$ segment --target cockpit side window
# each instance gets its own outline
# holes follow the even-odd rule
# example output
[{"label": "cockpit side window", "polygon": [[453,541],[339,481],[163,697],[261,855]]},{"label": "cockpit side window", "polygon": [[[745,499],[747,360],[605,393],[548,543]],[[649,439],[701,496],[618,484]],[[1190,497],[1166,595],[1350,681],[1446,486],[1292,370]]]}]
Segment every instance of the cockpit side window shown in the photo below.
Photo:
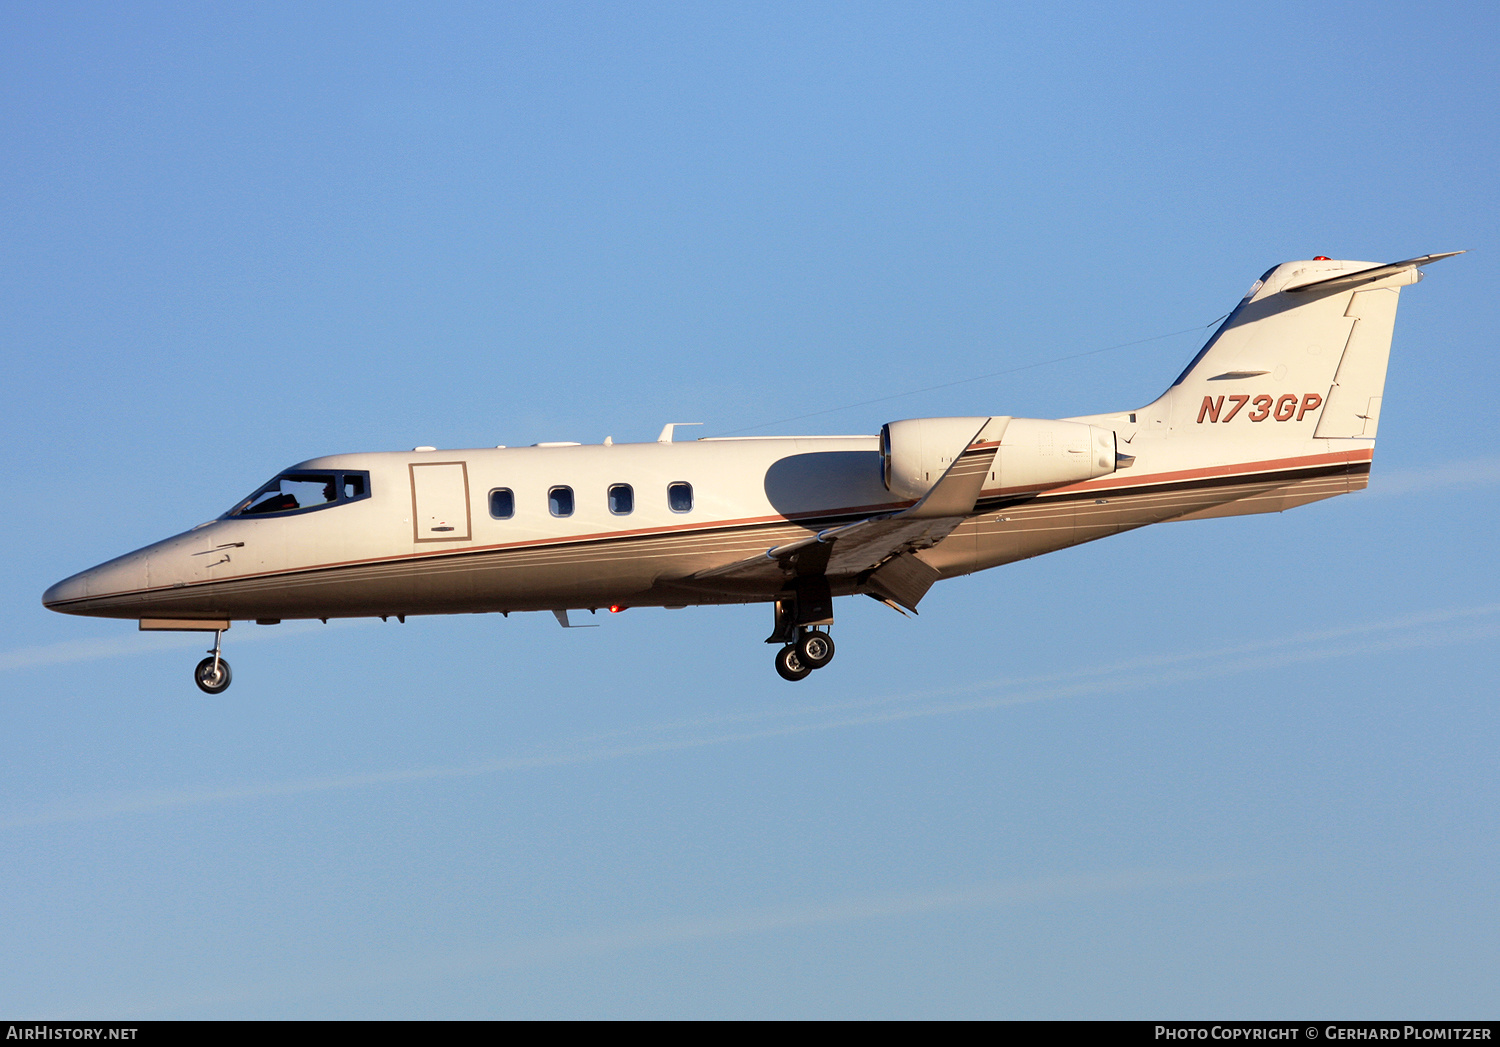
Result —
[{"label": "cockpit side window", "polygon": [[225,515],[232,517],[279,515],[314,510],[367,497],[369,493],[368,472],[307,472],[295,471],[282,474],[265,485]]}]

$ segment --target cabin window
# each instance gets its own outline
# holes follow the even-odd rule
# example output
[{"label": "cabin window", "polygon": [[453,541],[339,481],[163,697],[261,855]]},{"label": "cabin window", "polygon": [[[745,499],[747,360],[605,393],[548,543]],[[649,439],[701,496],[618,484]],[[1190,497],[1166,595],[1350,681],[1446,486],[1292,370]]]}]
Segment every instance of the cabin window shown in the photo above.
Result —
[{"label": "cabin window", "polygon": [[334,472],[294,471],[279,475],[228,512],[226,516],[265,516],[308,511],[369,497],[368,472]]},{"label": "cabin window", "polygon": [[567,517],[572,515],[574,511],[574,492],[570,486],[554,486],[548,492],[549,509],[552,515],[558,517]]},{"label": "cabin window", "polygon": [[493,489],[489,493],[489,511],[491,516],[496,519],[508,519],[514,516],[515,501],[512,489]]},{"label": "cabin window", "polygon": [[608,505],[610,512],[616,515],[627,515],[633,511],[633,488],[628,484],[615,484],[608,487]]},{"label": "cabin window", "polygon": [[669,507],[673,512],[682,513],[690,512],[693,507],[693,490],[691,484],[684,482],[676,482],[669,485],[668,490],[668,499]]}]

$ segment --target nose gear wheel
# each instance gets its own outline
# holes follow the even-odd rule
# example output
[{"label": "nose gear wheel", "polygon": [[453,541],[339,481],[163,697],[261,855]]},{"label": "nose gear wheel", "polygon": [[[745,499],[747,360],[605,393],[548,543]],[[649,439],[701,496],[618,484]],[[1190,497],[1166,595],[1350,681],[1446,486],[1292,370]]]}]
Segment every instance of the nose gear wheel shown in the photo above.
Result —
[{"label": "nose gear wheel", "polygon": [[227,689],[230,684],[232,675],[229,663],[221,657],[206,657],[198,664],[195,671],[195,681],[198,687],[207,694],[216,695]]},{"label": "nose gear wheel", "polygon": [[221,693],[229,687],[232,677],[230,666],[221,656],[221,646],[222,630],[215,630],[215,646],[207,653],[211,656],[204,659],[197,665],[194,674],[195,682],[199,688],[207,694],[216,695]]}]

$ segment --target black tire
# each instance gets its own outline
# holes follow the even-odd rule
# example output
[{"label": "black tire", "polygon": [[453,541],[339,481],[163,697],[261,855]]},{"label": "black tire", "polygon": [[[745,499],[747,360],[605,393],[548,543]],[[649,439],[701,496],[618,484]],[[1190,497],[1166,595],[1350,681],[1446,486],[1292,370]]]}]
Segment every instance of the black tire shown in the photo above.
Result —
[{"label": "black tire", "polygon": [[214,671],[214,657],[207,657],[197,665],[194,675],[197,686],[207,694],[216,695],[221,693],[229,687],[232,677],[229,663],[221,657],[218,661],[218,673]]},{"label": "black tire", "polygon": [[835,646],[830,636],[826,633],[814,630],[803,634],[796,644],[798,655],[801,662],[812,670],[820,669],[831,661],[835,652]]},{"label": "black tire", "polygon": [[792,682],[800,681],[806,677],[812,672],[812,668],[801,661],[796,645],[789,644],[778,651],[775,660],[776,670],[783,679]]}]

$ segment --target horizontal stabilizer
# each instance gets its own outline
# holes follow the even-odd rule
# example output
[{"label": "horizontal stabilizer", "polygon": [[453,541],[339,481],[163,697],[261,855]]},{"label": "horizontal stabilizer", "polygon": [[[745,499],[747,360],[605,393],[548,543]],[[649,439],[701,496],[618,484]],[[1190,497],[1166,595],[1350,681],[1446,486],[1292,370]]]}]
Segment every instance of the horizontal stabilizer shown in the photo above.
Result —
[{"label": "horizontal stabilizer", "polygon": [[1349,273],[1344,273],[1297,286],[1284,288],[1284,293],[1299,294],[1314,291],[1328,292],[1347,289],[1380,280],[1407,270],[1413,270],[1442,259],[1455,256],[1467,252],[1458,251],[1432,254]]}]

